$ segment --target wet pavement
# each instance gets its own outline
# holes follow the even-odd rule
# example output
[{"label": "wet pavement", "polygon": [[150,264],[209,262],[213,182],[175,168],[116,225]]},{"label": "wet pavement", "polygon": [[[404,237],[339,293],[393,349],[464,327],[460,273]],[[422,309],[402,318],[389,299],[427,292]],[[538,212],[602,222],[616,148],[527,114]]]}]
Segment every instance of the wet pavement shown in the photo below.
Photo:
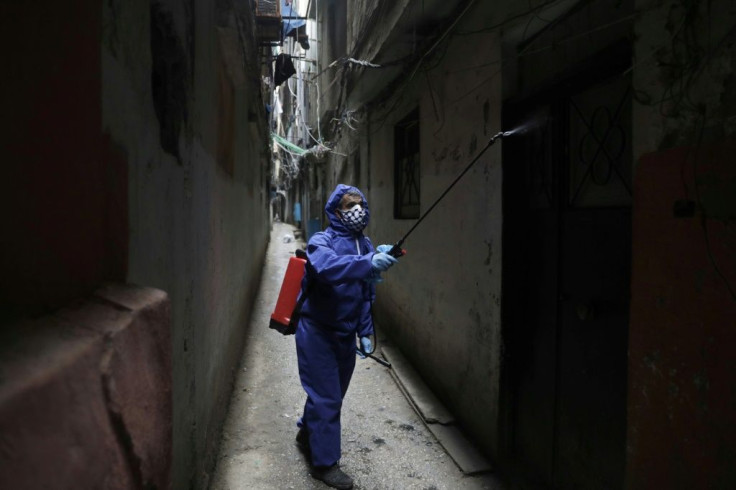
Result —
[{"label": "wet pavement", "polygon": [[[294,337],[284,336],[267,327],[289,258],[301,243],[294,239],[294,228],[288,224],[274,223],[261,286],[256,302],[246,346],[224,428],[215,474],[211,478],[210,490],[261,489],[325,489],[329,487],[309,476],[307,462],[295,444],[296,422],[302,411],[305,395],[299,382]],[[501,490],[505,488],[493,474],[465,476],[415,412],[386,368],[369,359],[358,359],[351,384],[343,405],[342,420],[342,453],[341,468],[355,480],[355,489],[402,489],[433,490],[478,489]],[[379,332],[379,343],[385,341]]]}]

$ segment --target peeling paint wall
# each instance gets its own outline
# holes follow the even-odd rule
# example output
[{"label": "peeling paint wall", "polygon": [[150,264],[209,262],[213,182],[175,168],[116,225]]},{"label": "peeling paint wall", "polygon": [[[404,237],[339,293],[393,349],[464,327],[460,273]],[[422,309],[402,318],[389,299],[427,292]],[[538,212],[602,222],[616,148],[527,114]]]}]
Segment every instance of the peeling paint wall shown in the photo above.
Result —
[{"label": "peeling paint wall", "polygon": [[635,160],[647,153],[683,145],[693,145],[697,140],[712,141],[736,135],[736,77],[734,73],[736,54],[734,21],[736,17],[736,6],[728,0],[704,1],[672,1],[660,2],[639,0],[635,3],[641,14],[637,17],[635,35],[637,39],[633,73],[636,98],[634,121],[638,128],[634,143]]},{"label": "peeling paint wall", "polygon": [[235,7],[231,2],[105,1],[103,65],[103,125],[114,141],[126,151],[129,165],[130,243],[128,281],[165,289],[172,300],[174,405],[174,488],[206,488],[242,345],[268,237],[267,193],[264,172],[267,140],[251,5]]},{"label": "peeling paint wall", "polygon": [[736,137],[736,110],[734,64],[736,57],[736,8],[732,1],[636,2],[642,13],[636,24],[636,46],[634,123],[639,129],[634,138],[635,157],[638,162],[634,211],[634,249],[628,404],[627,488],[733,488],[736,482],[733,463],[736,446],[733,382],[736,376],[732,360],[736,311],[736,248],[733,231],[736,226],[736,185],[733,160]]}]

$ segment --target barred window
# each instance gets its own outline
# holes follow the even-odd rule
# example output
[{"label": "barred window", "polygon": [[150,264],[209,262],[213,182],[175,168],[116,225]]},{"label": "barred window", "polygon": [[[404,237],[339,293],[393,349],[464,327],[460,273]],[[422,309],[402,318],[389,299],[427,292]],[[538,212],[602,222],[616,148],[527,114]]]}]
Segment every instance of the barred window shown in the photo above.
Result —
[{"label": "barred window", "polygon": [[394,129],[394,158],[395,170],[394,193],[394,219],[414,219],[420,217],[420,145],[419,112],[416,108],[410,114],[397,124]]}]

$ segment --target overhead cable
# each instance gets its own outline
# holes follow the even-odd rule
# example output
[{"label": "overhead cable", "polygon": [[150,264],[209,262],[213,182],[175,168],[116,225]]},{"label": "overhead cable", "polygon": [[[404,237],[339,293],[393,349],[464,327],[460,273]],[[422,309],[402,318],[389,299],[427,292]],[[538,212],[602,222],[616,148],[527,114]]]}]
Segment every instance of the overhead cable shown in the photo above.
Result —
[{"label": "overhead cable", "polygon": [[372,63],[365,60],[360,60],[352,58],[346,58],[344,63],[352,63],[374,68],[381,68],[381,65],[375,64]]}]

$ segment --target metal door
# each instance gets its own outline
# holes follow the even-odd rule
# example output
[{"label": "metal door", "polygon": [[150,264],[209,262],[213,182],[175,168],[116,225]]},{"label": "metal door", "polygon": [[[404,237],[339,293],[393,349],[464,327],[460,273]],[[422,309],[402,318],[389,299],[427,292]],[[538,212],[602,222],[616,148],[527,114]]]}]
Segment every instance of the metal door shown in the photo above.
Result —
[{"label": "metal door", "polygon": [[631,100],[628,79],[618,77],[607,81],[544,94],[536,99],[505,106],[505,128],[522,127],[522,131],[504,140],[504,333],[507,356],[505,380],[508,446],[522,471],[548,487],[566,489],[618,489],[622,487],[625,456],[626,362],[630,261],[631,151],[630,142]]}]

